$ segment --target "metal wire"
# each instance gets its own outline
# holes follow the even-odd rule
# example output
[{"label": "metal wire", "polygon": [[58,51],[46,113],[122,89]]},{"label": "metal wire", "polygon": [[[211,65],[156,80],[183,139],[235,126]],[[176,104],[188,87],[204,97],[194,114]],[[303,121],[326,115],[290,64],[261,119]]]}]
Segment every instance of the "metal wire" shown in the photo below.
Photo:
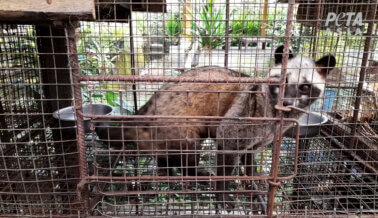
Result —
[{"label": "metal wire", "polygon": [[[46,82],[48,78],[44,77],[38,57],[44,55],[41,47],[37,51],[38,39],[34,25],[11,25],[1,24],[1,41],[0,45],[1,53],[1,89],[0,94],[1,98],[0,133],[1,137],[0,144],[1,159],[0,170],[0,209],[2,216],[33,216],[46,217],[58,214],[77,214],[80,203],[76,198],[75,190],[80,175],[76,170],[79,165],[77,159],[77,152],[74,140],[63,137],[58,124],[51,116],[51,108],[68,100],[63,98],[52,97],[47,91],[60,91],[58,80]],[[47,27],[48,40],[44,40],[47,44],[51,39],[52,43],[56,40]],[[57,77],[57,70],[53,69],[51,77]]]},{"label": "metal wire", "polygon": [[[222,216],[314,216],[377,215],[377,180],[378,108],[377,1],[341,0],[336,1],[234,0],[111,1],[95,0],[97,21],[74,21],[43,24],[0,24],[0,217],[94,217],[207,215]],[[305,82],[300,78],[293,79],[292,74],[318,73],[321,69],[314,70],[313,63],[302,57],[292,66],[288,47],[293,53],[309,57],[315,61],[330,53],[336,58],[336,66],[324,80],[307,77]],[[285,101],[306,98],[298,94],[288,97],[288,88],[293,87],[297,92],[303,84],[324,88],[323,97],[308,96],[313,103],[308,109],[297,106],[285,107]],[[327,122],[307,128],[288,128],[308,123],[292,117],[287,114],[315,114],[328,118]],[[275,49],[284,44],[283,64],[278,68],[280,76],[274,75]],[[243,110],[233,113],[226,113],[239,104]],[[69,114],[75,119],[70,122],[65,118]]]}]

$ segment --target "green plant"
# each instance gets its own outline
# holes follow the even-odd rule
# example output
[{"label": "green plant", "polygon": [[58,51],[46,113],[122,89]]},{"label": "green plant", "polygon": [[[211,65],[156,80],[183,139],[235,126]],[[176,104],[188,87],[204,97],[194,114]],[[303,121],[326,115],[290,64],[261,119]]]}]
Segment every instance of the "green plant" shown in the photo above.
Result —
[{"label": "green plant", "polygon": [[[128,27],[118,26],[103,26],[102,24],[90,23],[85,23],[84,27],[80,32],[81,36],[78,43],[78,56],[80,68],[85,75],[112,74],[131,75],[131,61],[129,45],[128,31]],[[136,67],[143,67],[144,63],[144,56],[141,48],[134,48]]]},{"label": "green plant", "polygon": [[[200,43],[203,48],[208,49],[212,49],[224,45],[225,39],[224,40],[225,32],[225,27],[226,25],[224,13],[225,12],[224,8],[216,8],[213,0],[206,0],[204,5],[198,13],[193,13],[188,10],[193,18],[198,21],[192,23],[193,27],[195,31],[200,37]],[[196,14],[198,14],[201,16],[199,18],[195,18]]]},{"label": "green plant", "polygon": [[103,26],[92,24],[87,24],[87,28],[81,30],[81,38],[85,40],[79,40],[78,47],[78,54],[79,64],[84,74],[89,75],[97,75],[101,73],[108,74],[112,74],[115,67],[115,61],[117,60],[119,51],[125,49],[126,43],[124,37],[123,37],[126,33],[124,28],[100,28]]},{"label": "green plant", "polygon": [[168,36],[178,36],[182,33],[183,25],[182,18],[181,20],[180,14],[176,13],[178,14],[173,14],[169,17],[167,22],[166,23],[166,31]]},{"label": "green plant", "polygon": [[148,34],[148,29],[147,25],[146,20],[148,20],[148,18],[146,14],[145,13],[135,12],[136,14],[136,35],[140,35],[144,36]]},{"label": "green plant", "polygon": [[[83,22],[83,27],[80,33],[80,37],[78,41],[78,52],[79,64],[82,72],[86,75],[113,74],[120,75],[131,75],[131,59],[129,46],[129,38],[127,37],[128,33],[128,26],[110,26],[99,23]],[[132,106],[128,105],[128,102],[121,100],[119,90],[123,89],[128,90],[130,85],[126,84],[123,85],[118,83],[100,83],[82,87],[82,90],[84,102],[105,103],[114,107],[116,113],[121,112],[121,105],[123,113],[130,114],[134,112]],[[135,48],[135,67],[143,67],[144,63],[144,56],[139,48]]]},{"label": "green plant", "polygon": [[231,40],[231,45],[236,46],[234,45],[239,45],[240,41],[240,36],[256,36],[260,35],[261,23],[262,22],[257,22],[253,21],[256,20],[254,15],[251,13],[247,11],[242,14],[240,14],[233,19],[230,24],[230,34],[238,37],[232,37]]},{"label": "green plant", "polygon": [[248,14],[241,14],[233,20],[230,25],[230,34],[238,35],[255,36],[259,35],[260,33],[261,24],[262,23],[253,21],[254,20],[252,15]]}]

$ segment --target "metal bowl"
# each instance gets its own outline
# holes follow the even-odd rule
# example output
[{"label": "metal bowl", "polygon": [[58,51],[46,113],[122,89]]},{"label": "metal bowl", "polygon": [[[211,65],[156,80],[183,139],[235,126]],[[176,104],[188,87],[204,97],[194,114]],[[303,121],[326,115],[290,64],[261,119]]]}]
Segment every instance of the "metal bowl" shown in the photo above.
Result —
[{"label": "metal bowl", "polygon": [[[66,127],[68,128],[64,128],[64,131],[70,134],[74,134],[76,133],[75,129],[76,123],[76,115],[75,110],[73,106],[71,106],[56,111],[53,113],[53,117],[58,120],[59,120],[62,127]],[[111,106],[103,104],[83,104],[83,112],[84,114],[93,115],[108,115],[112,114],[114,109]],[[90,118],[84,117],[84,130],[86,133],[90,131]]]},{"label": "metal bowl", "polygon": [[[308,138],[317,136],[320,132],[320,126],[324,124],[328,121],[328,118],[324,115],[317,113],[311,112],[311,113],[303,115],[303,116],[299,118],[300,132],[299,138]],[[284,136],[289,137],[295,138],[296,134],[296,127],[291,128],[285,132]]]}]

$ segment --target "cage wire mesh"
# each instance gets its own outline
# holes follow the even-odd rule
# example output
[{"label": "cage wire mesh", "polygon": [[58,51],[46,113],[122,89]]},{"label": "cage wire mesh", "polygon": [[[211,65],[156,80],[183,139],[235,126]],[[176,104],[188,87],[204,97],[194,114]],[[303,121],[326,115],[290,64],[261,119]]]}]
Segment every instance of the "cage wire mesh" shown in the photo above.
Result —
[{"label": "cage wire mesh", "polygon": [[[1,189],[0,208],[2,216],[21,216],[32,215],[49,216],[53,214],[65,214],[76,213],[79,203],[76,197],[76,186],[79,180],[79,175],[76,169],[78,165],[76,145],[73,140],[65,141],[60,134],[60,127],[52,118],[50,111],[53,107],[59,108],[59,102],[67,101],[67,99],[53,97],[51,92],[59,92],[57,80],[53,81],[59,70],[53,68],[49,69],[54,74],[44,79],[43,70],[37,56],[52,55],[43,53],[41,46],[37,51],[37,44],[41,42],[36,36],[36,28],[32,25],[15,25],[1,24],[1,90],[0,94],[1,98],[0,110],[1,160],[0,185]],[[48,37],[47,40],[52,42],[56,40],[52,34],[41,36]]]},{"label": "cage wire mesh", "polygon": [[[298,1],[272,0],[237,1],[233,0],[116,1],[95,0],[97,21],[81,21],[77,27],[72,22],[62,26],[2,24],[0,40],[1,57],[0,122],[0,215],[5,216],[118,216],[136,216],[216,215],[231,216],[270,215],[309,215],[314,216],[377,215],[377,103],[378,83],[377,24],[376,19],[377,1],[343,0]],[[305,116],[299,122],[302,128],[296,128],[300,113],[294,107],[290,113],[278,111],[277,102],[290,107],[290,100]],[[320,62],[328,54],[335,56],[336,64],[326,77],[317,75],[327,69],[332,61]],[[279,100],[282,64],[286,75],[286,88],[284,98]],[[283,51],[276,48],[290,41],[292,55],[282,56]],[[310,74],[305,82],[301,77],[306,72]],[[206,66],[220,66],[228,69]]]}]

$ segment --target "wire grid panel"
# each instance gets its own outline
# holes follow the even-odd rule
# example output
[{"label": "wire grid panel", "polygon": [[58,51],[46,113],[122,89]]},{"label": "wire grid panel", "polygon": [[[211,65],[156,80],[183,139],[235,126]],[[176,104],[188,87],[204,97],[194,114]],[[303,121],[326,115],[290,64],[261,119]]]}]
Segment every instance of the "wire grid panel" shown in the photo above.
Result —
[{"label": "wire grid panel", "polygon": [[[336,58],[336,67],[321,82],[311,79],[307,85],[326,87],[321,98],[311,97],[312,106],[306,109],[324,116],[329,120],[318,128],[301,128],[301,142],[295,142],[295,131],[288,131],[282,141],[278,167],[279,177],[298,176],[281,181],[273,205],[268,203],[268,194],[272,187],[273,146],[269,144],[247,149],[240,147],[244,140],[260,142],[274,134],[273,115],[266,113],[275,106],[268,101],[259,101],[257,113],[238,115],[234,114],[226,119],[220,109],[225,105],[233,105],[224,96],[248,96],[252,99],[267,99],[267,94],[278,92],[277,81],[257,79],[274,76],[271,69],[276,63],[274,50],[284,43],[288,14],[288,1],[202,1],[192,0],[161,3],[144,2],[140,3],[96,1],[97,13],[106,4],[109,10],[100,17],[101,22],[82,22],[75,35],[78,62],[80,69],[80,98],[84,104],[104,104],[113,107],[112,116],[96,117],[92,108],[84,114],[84,135],[76,135],[75,123],[53,120],[53,111],[72,105],[72,84],[70,70],[78,70],[67,66],[67,29],[63,28],[20,25],[2,25],[1,112],[1,199],[1,214],[41,216],[84,214],[110,216],[157,215],[209,215],[214,214],[247,216],[253,214],[266,214],[270,207],[274,206],[274,215],[342,215],[349,214],[376,215],[377,159],[377,106],[376,1],[298,1],[295,7],[295,15],[291,37],[291,50],[296,56],[303,55],[317,60],[330,53]],[[232,79],[222,79],[212,72],[194,82],[180,76],[187,70],[210,65],[224,66],[236,71]],[[77,140],[81,137],[85,137],[87,172],[80,176],[88,182],[86,205],[77,197],[76,187],[80,180],[78,169],[84,167],[78,161]],[[300,79],[289,79],[291,70],[305,71],[313,62],[301,59],[296,66],[287,69],[287,87],[303,87]],[[255,131],[244,138],[229,130],[241,130],[244,125]],[[283,98],[287,102],[300,100],[303,96],[296,94]],[[208,96],[200,98],[201,108],[192,101],[197,96]],[[176,84],[175,88],[167,90],[167,81]],[[119,14],[121,8],[131,9],[131,13]],[[196,129],[205,129],[202,135],[193,135]],[[198,109],[203,109],[205,116],[196,117]],[[284,123],[285,129],[296,122],[289,121]],[[174,111],[163,110],[169,105],[174,105]],[[191,112],[179,113],[185,108],[191,108]],[[262,86],[271,88],[259,93]],[[163,102],[158,96],[169,96]],[[258,118],[267,120],[262,125]],[[77,117],[83,117],[79,108]],[[228,147],[234,141],[237,147]],[[224,131],[211,131],[220,127]],[[240,89],[250,85],[250,90]],[[248,123],[246,117],[252,117]]]},{"label": "wire grid panel", "polygon": [[[298,30],[299,34],[293,36],[293,43],[299,50],[315,57],[328,53],[334,54],[337,60],[337,67],[327,76],[326,89],[324,96],[321,100],[312,105],[311,110],[328,115],[329,121],[320,128],[318,136],[311,138],[306,137],[299,143],[299,152],[298,175],[291,181],[287,181],[281,188],[278,195],[282,203],[277,206],[277,213],[302,214],[313,214],[314,216],[354,214],[377,215],[376,201],[377,175],[377,120],[377,87],[377,82],[373,66],[377,60],[376,47],[376,1],[340,1],[336,4],[331,1],[325,1],[317,3],[302,1],[298,6],[294,28]],[[342,17],[349,12],[350,17]]]},{"label": "wire grid panel", "polygon": [[[88,143],[94,145],[93,152],[93,161],[90,166],[91,172],[89,179],[93,180],[92,187],[95,191],[94,193],[97,213],[106,214],[110,212],[113,216],[142,214],[147,215],[187,215],[191,214],[204,215],[224,213],[220,206],[232,205],[232,214],[237,215],[259,214],[259,211],[266,212],[266,197],[268,185],[266,180],[270,178],[270,172],[272,148],[268,146],[267,148],[256,150],[234,149],[226,148],[220,151],[219,144],[231,139],[211,136],[215,128],[219,128],[219,121],[187,119],[188,121],[172,120],[172,118],[153,120],[145,118],[137,121],[99,121],[96,130],[99,139]],[[294,174],[294,156],[288,155],[295,152],[295,140],[288,140],[281,159],[282,164],[280,176],[289,176]],[[230,126],[237,126],[242,130],[247,124],[249,129],[264,128],[264,124],[270,128],[270,122],[252,121],[247,123],[238,121],[230,122]],[[208,134],[196,137],[186,135],[194,128],[205,128]],[[227,191],[220,188],[223,181],[227,181]],[[250,140],[252,139],[239,137],[237,141]],[[231,161],[229,159],[240,159],[240,163]],[[146,131],[152,135],[145,135]],[[129,135],[136,134],[136,138]],[[177,136],[172,138],[172,133]],[[255,139],[260,141],[265,139]]]},{"label": "wire grid panel", "polygon": [[64,38],[58,37],[57,33],[52,31],[52,27],[38,28],[33,25],[6,25],[1,25],[1,41],[0,46],[1,52],[0,129],[1,138],[0,143],[1,160],[0,167],[0,214],[7,216],[26,216],[45,217],[60,214],[73,214],[77,215],[81,205],[76,196],[76,186],[79,180],[76,144],[74,138],[68,139],[62,135],[60,124],[51,117],[53,108],[58,108],[67,103],[72,104],[72,99],[63,98],[61,86],[67,94],[67,88],[71,85],[69,74],[65,85],[58,84],[60,81],[56,74],[64,74],[63,70],[54,69],[62,62],[41,58],[45,61],[51,61],[49,68],[45,63],[41,64],[39,58],[48,56],[52,57],[56,55],[53,51],[48,51],[42,46],[36,46],[43,41],[47,47],[54,43],[63,42]]},{"label": "wire grid panel", "polygon": [[[368,54],[369,60],[364,86],[374,87],[375,39],[366,47],[365,42],[376,30],[369,32],[367,27],[376,19],[369,16],[369,11],[374,10],[375,1],[363,3],[357,1],[333,3],[327,2],[320,3],[303,1],[297,4],[291,43],[293,52],[312,57],[317,60],[330,52],[337,58],[337,66],[327,77],[324,95],[311,106],[310,110],[327,117],[329,121],[320,128],[315,129],[315,137],[310,135],[310,128],[303,130],[302,141],[303,146],[316,143],[323,145],[317,149],[308,148],[300,150],[299,156],[323,157],[334,151],[337,158],[317,158],[300,158],[298,169],[301,174],[293,180],[283,182],[278,194],[275,213],[324,214],[367,213],[376,213],[375,204],[366,199],[357,203],[346,196],[342,203],[328,204],[329,198],[339,199],[341,195],[351,195],[352,189],[322,198],[315,197],[315,192],[303,192],[299,184],[305,184],[300,178],[312,178],[307,181],[314,181],[324,173],[322,165],[339,166],[339,160],[355,163],[356,168],[349,172],[349,177],[354,177],[354,170],[372,181],[377,180],[374,168],[376,164],[374,141],[376,133],[376,108],[374,104],[376,92],[364,87],[359,93],[361,71],[366,61],[364,54]],[[274,49],[283,43],[287,20],[287,2],[251,2],[193,1],[187,2],[173,1],[167,3],[167,14],[134,12],[130,24],[111,23],[98,25],[108,30],[113,28],[128,32],[133,31],[133,45],[126,43],[125,53],[134,61],[123,61],[123,65],[117,64],[107,67],[101,72],[87,75],[116,75],[113,80],[105,76],[97,77],[102,87],[115,87],[115,97],[122,105],[116,115],[137,113],[145,108],[145,103],[151,107],[163,107],[171,102],[148,102],[153,98],[165,92],[163,83],[149,81],[166,80],[165,76],[174,77],[191,68],[212,65],[224,66],[252,77],[270,76],[269,70],[274,64]],[[175,151],[168,148],[171,139],[167,139],[168,130],[160,132],[156,129],[165,129],[158,125],[150,129],[150,137],[165,143],[165,165],[158,166],[159,152],[154,152],[155,158],[143,153],[138,146],[143,146],[143,140],[138,140],[137,147],[128,147],[127,135],[118,134],[119,138],[111,142],[111,136],[120,126],[127,129],[133,122],[132,117],[130,121],[109,120],[114,125],[107,135],[108,140],[98,140],[108,146],[117,142],[123,149],[110,149],[109,154],[94,151],[93,173],[101,176],[103,187],[107,187],[107,192],[98,195],[99,202],[97,212],[103,214],[109,210],[118,215],[139,213],[146,214],[210,214],[217,213],[217,201],[215,185],[210,182],[212,174],[208,172],[209,179],[204,181],[200,179],[188,177],[192,167],[197,174],[210,169],[214,172],[218,166],[208,165],[206,155],[195,158],[201,149],[210,149],[211,153],[215,153],[219,150],[205,145],[216,143],[209,133],[209,138],[201,143],[194,141],[202,148],[190,151]],[[281,150],[280,173],[293,171],[294,148],[296,143],[289,138],[285,138],[282,143]],[[228,190],[233,202],[237,204],[233,214],[262,213],[264,204],[257,203],[257,209],[253,209],[253,205],[244,206],[243,194],[237,195]],[[351,26],[344,26],[340,31],[335,26],[336,19],[330,12],[336,14],[354,12],[351,24],[362,11],[363,26]],[[266,169],[266,176],[270,174],[269,159],[269,145],[265,154],[254,155],[256,169]],[[145,79],[135,85],[119,82],[119,75],[135,75]],[[257,183],[257,190],[266,192],[269,188],[256,181],[262,176],[257,174],[250,178]],[[162,187],[160,182],[151,183],[146,174],[167,179]],[[110,182],[102,176],[107,174],[113,179],[117,175],[126,181]],[[361,96],[358,116],[354,115],[352,109],[356,108],[356,96]],[[344,175],[348,173],[342,170],[344,180],[332,180],[333,184],[343,185],[347,184]],[[196,167],[185,166],[191,157],[199,161]],[[108,90],[94,89],[90,92],[106,96]],[[349,144],[353,139],[353,135],[365,138],[354,145]],[[376,186],[375,182],[366,182],[363,186],[374,190]],[[92,102],[100,101],[107,102],[106,97],[95,99],[92,94]],[[213,191],[213,195],[205,195],[204,186]],[[180,98],[189,104],[187,96],[194,94],[190,92]],[[112,57],[112,52],[104,51],[100,55]],[[92,23],[82,23],[82,29],[86,30]],[[225,200],[219,210],[226,214]],[[100,31],[93,34],[94,38],[102,38]],[[179,177],[186,181],[178,184],[174,181]],[[134,202],[124,208],[120,202]],[[337,21],[346,25],[348,17]],[[265,162],[258,162],[260,156],[266,156]],[[113,34],[114,39],[122,41],[122,37]],[[183,123],[167,127],[181,128]],[[109,188],[114,183],[124,187]],[[82,65],[82,69],[90,69],[90,65]],[[188,193],[188,189],[197,192],[202,194]],[[323,203],[329,207],[314,206]],[[355,179],[348,182],[353,187]],[[365,35],[358,34],[358,27]],[[211,101],[207,100],[207,106],[212,105]],[[135,163],[132,159],[139,159],[139,163]],[[156,186],[152,190],[147,184]],[[178,190],[183,190],[188,187],[184,194]],[[112,203],[105,202],[112,197]],[[124,165],[117,167],[114,162]],[[376,197],[373,191],[369,196]],[[161,115],[158,109],[155,115]],[[141,127],[145,124],[133,124]],[[103,157],[107,161],[100,163]],[[357,209],[361,205],[365,210]],[[200,126],[206,124],[198,121]],[[244,167],[241,162],[241,172]],[[214,75],[210,79],[216,80]],[[189,189],[194,186],[198,189]],[[173,162],[178,159],[180,163]]]},{"label": "wire grid panel", "polygon": [[329,141],[323,138],[319,138],[311,140],[305,140],[301,142],[300,155],[300,162],[298,174],[292,181],[285,183],[282,193],[278,195],[281,199],[290,203],[290,207],[284,207],[280,210],[286,210],[292,213],[301,214],[308,213],[320,216],[342,214],[346,211],[351,214],[362,214],[371,215],[375,214],[376,202],[376,181],[374,177],[369,176],[365,169],[359,165],[358,161],[354,160],[344,161],[349,158],[343,151],[336,147]]}]

